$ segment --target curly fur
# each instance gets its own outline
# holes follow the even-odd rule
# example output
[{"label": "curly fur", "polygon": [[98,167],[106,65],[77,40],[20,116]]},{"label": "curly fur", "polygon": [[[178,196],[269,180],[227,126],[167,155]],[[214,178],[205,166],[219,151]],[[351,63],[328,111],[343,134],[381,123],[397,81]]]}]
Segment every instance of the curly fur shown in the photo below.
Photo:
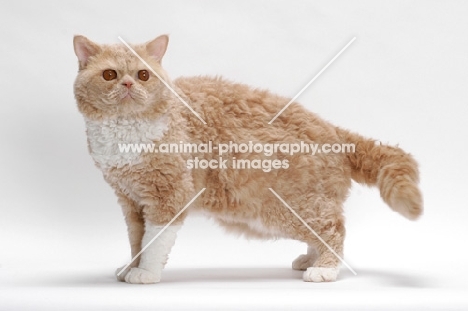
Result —
[{"label": "curly fur", "polygon": [[[186,77],[171,81],[160,64],[167,47],[167,36],[161,36],[150,42],[132,46],[182,97],[207,122],[206,126],[190,111],[152,74],[148,81],[137,80],[137,71],[147,69],[124,45],[99,45],[81,36],[74,38],[75,52],[79,60],[79,71],[75,83],[75,95],[79,109],[86,119],[90,152],[106,180],[115,191],[125,215],[133,257],[141,250],[143,240],[148,239],[145,223],[160,227],[170,221],[201,188],[207,189],[194,203],[190,210],[203,212],[216,220],[229,231],[239,233],[251,238],[288,238],[306,242],[312,255],[303,255],[299,261],[295,261],[294,268],[305,270],[304,281],[334,281],[338,274],[339,260],[295,217],[282,204],[267,188],[272,188],[342,257],[345,231],[342,207],[351,185],[351,179],[370,186],[377,186],[384,201],[395,211],[410,219],[415,219],[422,214],[422,197],[418,188],[418,168],[414,159],[399,148],[384,145],[332,125],[297,103],[293,103],[269,126],[268,121],[290,100],[269,92],[220,78],[204,77]],[[274,154],[279,159],[288,159],[290,168],[273,170],[267,173],[257,169],[187,169],[186,161],[194,156],[203,157],[208,160],[217,158],[218,154],[172,154],[150,153],[124,158],[118,154],[114,144],[121,142],[149,142],[159,143],[190,142],[196,143],[212,141],[216,144],[230,141],[243,142],[261,142],[354,143],[356,147],[355,153],[303,155]],[[135,272],[125,279],[131,283],[159,282],[160,271],[145,272],[149,262],[138,259],[132,266]],[[117,73],[118,78],[109,82],[102,78],[102,71],[113,68]],[[232,154],[241,159],[265,159],[261,154]],[[174,224],[180,226],[188,213],[184,213]],[[155,257],[166,258],[170,248]]]}]

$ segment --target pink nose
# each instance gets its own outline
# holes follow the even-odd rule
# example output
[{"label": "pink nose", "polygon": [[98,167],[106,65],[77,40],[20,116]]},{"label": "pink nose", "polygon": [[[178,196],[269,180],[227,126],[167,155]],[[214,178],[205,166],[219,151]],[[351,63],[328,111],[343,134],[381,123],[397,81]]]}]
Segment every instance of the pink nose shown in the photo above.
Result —
[{"label": "pink nose", "polygon": [[127,87],[128,88],[129,88],[134,84],[130,81],[125,81],[121,84]]}]

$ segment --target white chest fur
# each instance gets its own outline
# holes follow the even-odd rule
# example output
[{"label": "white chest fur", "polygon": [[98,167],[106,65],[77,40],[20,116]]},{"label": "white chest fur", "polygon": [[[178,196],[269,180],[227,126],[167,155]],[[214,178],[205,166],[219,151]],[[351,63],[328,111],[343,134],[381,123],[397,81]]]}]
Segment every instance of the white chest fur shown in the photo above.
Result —
[{"label": "white chest fur", "polygon": [[141,162],[141,153],[121,150],[122,146],[132,144],[151,144],[161,139],[164,135],[168,128],[168,118],[163,116],[156,120],[126,119],[112,119],[100,121],[86,120],[88,141],[91,155],[102,169],[107,169],[113,167],[121,167],[125,165],[133,165]]}]

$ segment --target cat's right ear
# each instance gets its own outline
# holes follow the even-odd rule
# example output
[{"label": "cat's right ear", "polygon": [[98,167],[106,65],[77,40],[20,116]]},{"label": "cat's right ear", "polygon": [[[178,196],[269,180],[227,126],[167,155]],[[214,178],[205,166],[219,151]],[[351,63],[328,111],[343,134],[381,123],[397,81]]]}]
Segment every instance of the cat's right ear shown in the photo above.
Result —
[{"label": "cat's right ear", "polygon": [[161,62],[162,59],[166,51],[168,45],[169,37],[166,35],[161,35],[155,39],[147,43],[146,42],[146,47],[147,51],[151,57],[153,57],[156,61]]},{"label": "cat's right ear", "polygon": [[75,53],[78,58],[79,62],[79,66],[80,70],[85,68],[87,65],[89,57],[90,57],[96,54],[100,51],[100,49],[99,45],[93,42],[85,37],[80,35],[76,35],[73,40],[74,48]]}]

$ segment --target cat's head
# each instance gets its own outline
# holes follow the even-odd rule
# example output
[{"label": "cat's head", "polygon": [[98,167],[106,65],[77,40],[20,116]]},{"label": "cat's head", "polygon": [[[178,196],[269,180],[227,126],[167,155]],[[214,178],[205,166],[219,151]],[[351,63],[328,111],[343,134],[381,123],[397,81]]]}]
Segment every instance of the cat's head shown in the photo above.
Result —
[{"label": "cat's head", "polygon": [[121,117],[162,112],[165,108],[161,97],[167,92],[163,83],[152,71],[153,70],[167,82],[167,75],[161,66],[161,60],[165,53],[168,42],[168,37],[163,35],[147,43],[138,45],[131,45],[132,49],[148,64],[150,69],[124,44],[108,45],[97,44],[82,36],[74,36],[74,49],[79,62],[79,71],[74,86],[75,96],[79,109],[84,116],[91,119],[100,119],[110,117]]}]

